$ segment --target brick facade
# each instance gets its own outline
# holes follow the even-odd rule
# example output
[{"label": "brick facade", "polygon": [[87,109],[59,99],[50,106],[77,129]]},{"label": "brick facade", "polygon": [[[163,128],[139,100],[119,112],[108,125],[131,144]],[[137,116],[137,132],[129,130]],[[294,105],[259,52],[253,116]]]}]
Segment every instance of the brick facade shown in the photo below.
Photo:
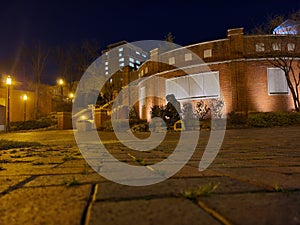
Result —
[{"label": "brick facade", "polygon": [[[300,59],[296,57],[300,52],[300,36],[268,35],[243,35],[243,28],[234,29],[228,30],[227,38],[213,41],[195,44],[181,48],[165,53],[159,55],[157,50],[151,56],[152,60],[159,59],[160,63],[149,60],[142,64],[138,71],[139,76],[143,80],[135,87],[139,90],[145,87],[147,97],[144,105],[136,104],[142,119],[149,119],[151,108],[154,104],[165,105],[165,86],[164,81],[157,82],[155,77],[159,77],[166,79],[191,74],[195,74],[208,71],[218,71],[221,93],[226,105],[226,114],[233,111],[246,113],[251,112],[291,111],[294,107],[291,93],[287,94],[269,94],[268,89],[268,82],[267,69],[274,67],[269,61],[275,57],[291,57],[294,61],[293,67],[297,75],[300,71],[297,65]],[[200,65],[193,55],[192,60],[186,61],[185,54],[190,51],[205,62]],[[173,56],[176,63],[176,67],[168,64],[168,60]],[[275,47],[280,45],[280,49]],[[295,48],[291,50],[291,45]],[[144,83],[143,79],[148,81]],[[134,92],[138,94],[139,91]]]}]

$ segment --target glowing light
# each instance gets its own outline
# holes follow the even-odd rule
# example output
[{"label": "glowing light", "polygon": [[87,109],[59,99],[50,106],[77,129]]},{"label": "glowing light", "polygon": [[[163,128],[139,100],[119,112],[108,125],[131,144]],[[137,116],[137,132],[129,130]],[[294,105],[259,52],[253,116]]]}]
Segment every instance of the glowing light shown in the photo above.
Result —
[{"label": "glowing light", "polygon": [[6,84],[9,85],[13,84],[12,83],[12,79],[11,76],[7,76],[6,80]]}]

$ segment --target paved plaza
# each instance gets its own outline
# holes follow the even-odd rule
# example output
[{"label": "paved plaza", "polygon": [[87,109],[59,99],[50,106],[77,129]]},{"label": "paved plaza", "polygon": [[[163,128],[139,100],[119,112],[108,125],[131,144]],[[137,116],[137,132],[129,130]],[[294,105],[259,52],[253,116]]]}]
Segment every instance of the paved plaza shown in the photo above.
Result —
[{"label": "paved plaza", "polygon": [[[32,132],[0,133],[0,139],[29,142],[37,142],[42,145],[4,150],[0,150],[0,225],[52,225],[102,225],[153,225],[166,224],[170,225],[215,224],[241,224],[245,225],[270,224],[274,225],[278,224],[300,224],[300,126],[294,126],[288,127],[253,129],[237,129],[227,130],[222,147],[212,164],[204,172],[199,172],[198,167],[209,137],[210,131],[201,131],[198,145],[191,159],[180,171],[170,178],[162,182],[147,186],[135,187],[118,184],[108,180],[96,173],[84,160],[76,144],[72,130],[61,131],[55,130]],[[113,133],[98,132],[106,147],[115,158],[130,165],[146,166],[162,160],[172,153],[177,143],[180,132],[169,132],[160,146],[151,151],[141,152],[128,149],[117,140]],[[148,133],[139,133],[138,137],[143,138],[148,137]]]}]

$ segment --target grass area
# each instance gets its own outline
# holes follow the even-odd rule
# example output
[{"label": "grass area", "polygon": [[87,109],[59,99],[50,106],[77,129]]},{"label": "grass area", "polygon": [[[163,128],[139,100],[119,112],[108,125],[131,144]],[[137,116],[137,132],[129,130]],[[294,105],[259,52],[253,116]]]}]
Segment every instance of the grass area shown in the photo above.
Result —
[{"label": "grass area", "polygon": [[0,148],[1,150],[5,150],[17,148],[21,148],[32,147],[41,146],[41,144],[37,142],[27,142],[13,141],[2,139],[0,139]]}]

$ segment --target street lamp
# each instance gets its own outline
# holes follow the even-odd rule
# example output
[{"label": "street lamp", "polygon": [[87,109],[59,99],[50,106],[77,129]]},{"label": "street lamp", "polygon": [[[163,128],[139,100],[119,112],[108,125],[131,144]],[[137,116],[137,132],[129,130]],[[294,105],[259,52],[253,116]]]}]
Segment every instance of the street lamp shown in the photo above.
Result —
[{"label": "street lamp", "polygon": [[26,120],[26,102],[28,98],[26,94],[23,95],[24,107],[24,123]]},{"label": "street lamp", "polygon": [[74,95],[71,91],[69,94],[70,101],[73,102],[74,96]]},{"label": "street lamp", "polygon": [[58,81],[57,82],[60,87],[61,96],[61,100],[63,100],[63,86],[64,82],[63,79],[58,79]]},{"label": "street lamp", "polygon": [[10,75],[8,75],[6,79],[7,91],[7,122],[6,131],[9,132],[10,132],[10,87],[12,84],[12,79]]}]

